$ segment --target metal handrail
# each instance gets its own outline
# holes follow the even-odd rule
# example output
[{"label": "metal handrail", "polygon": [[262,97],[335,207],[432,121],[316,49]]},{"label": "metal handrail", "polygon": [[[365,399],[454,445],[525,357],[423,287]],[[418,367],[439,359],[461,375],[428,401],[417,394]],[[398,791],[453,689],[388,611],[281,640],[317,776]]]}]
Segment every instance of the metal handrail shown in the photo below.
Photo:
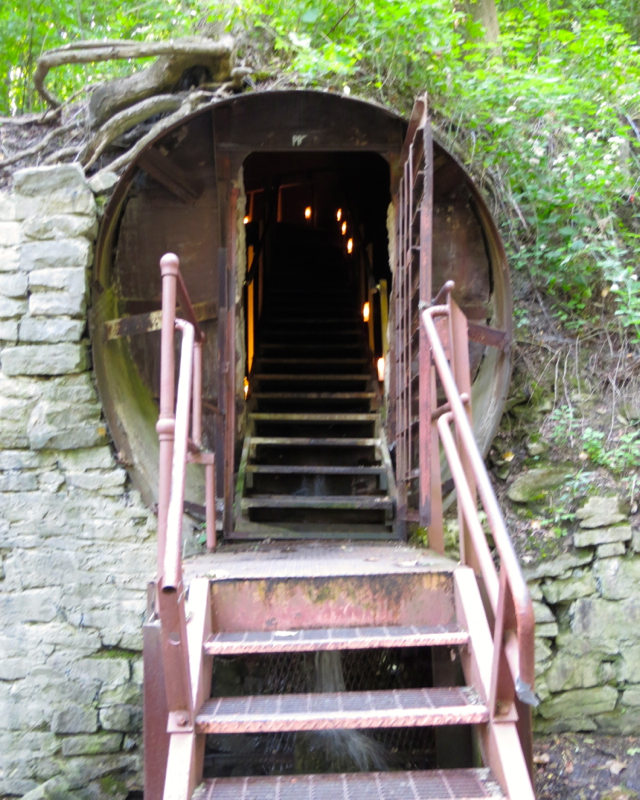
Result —
[{"label": "metal handrail", "polygon": [[[532,691],[534,679],[534,614],[530,595],[480,452],[478,448],[468,414],[456,384],[449,361],[435,323],[435,317],[451,317],[452,301],[451,296],[452,282],[448,282],[437,298],[439,304],[423,310],[421,316],[435,366],[447,399],[448,412],[437,416],[437,428],[457,491],[457,499],[468,530],[480,571],[484,580],[488,598],[496,619],[494,638],[495,654],[492,671],[492,690],[493,712],[506,713],[508,704],[498,702],[501,664],[505,658],[512,678],[514,691],[522,702],[535,705],[537,701]],[[478,513],[476,500],[465,473],[461,453],[465,458],[474,478],[500,560],[500,575],[496,569]],[[511,642],[507,630],[510,601],[513,606],[516,643]],[[451,423],[455,424],[456,440],[451,431]],[[447,304],[440,304],[446,296]]]},{"label": "metal handrail", "polygon": [[[204,335],[197,322],[190,299],[180,272],[178,256],[168,253],[160,261],[163,286],[161,349],[160,412],[157,428],[160,442],[158,516],[158,545],[157,608],[160,620],[165,682],[169,715],[169,730],[185,730],[194,725],[194,715],[186,625],[185,595],[182,574],[182,527],[184,510],[187,463],[193,462],[205,465],[207,542],[209,549],[215,548],[215,497],[214,454],[202,452],[202,349]],[[178,383],[176,400],[174,334],[177,329],[182,335]],[[181,311],[189,320],[176,319],[177,297],[180,301]]]}]

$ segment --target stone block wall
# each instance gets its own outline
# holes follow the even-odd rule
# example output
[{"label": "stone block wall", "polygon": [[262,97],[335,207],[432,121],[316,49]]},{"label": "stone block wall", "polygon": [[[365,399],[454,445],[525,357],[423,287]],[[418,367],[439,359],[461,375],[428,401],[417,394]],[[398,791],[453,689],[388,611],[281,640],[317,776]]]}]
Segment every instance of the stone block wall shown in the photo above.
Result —
[{"label": "stone block wall", "polygon": [[86,320],[90,266],[97,227],[95,200],[79,168],[68,165],[23,170],[15,174],[13,191],[0,196],[0,795],[43,794],[36,787],[46,782],[62,796],[92,799],[125,797],[129,789],[139,787],[141,778],[141,625],[146,606],[146,584],[153,572],[155,555],[155,518],[128,484],[127,474],[114,460],[91,372]]},{"label": "stone block wall", "polygon": [[580,528],[574,535],[572,552],[548,560],[526,571],[536,613],[536,691],[542,701],[534,721],[534,729],[540,732],[591,731],[614,734],[640,734],[640,531],[633,530],[616,497],[592,497],[578,514]]}]

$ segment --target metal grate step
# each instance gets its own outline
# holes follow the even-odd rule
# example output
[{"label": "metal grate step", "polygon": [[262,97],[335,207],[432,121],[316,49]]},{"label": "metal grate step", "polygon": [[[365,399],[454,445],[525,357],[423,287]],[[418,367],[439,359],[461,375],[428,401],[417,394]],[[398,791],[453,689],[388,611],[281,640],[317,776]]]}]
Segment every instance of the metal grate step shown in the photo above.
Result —
[{"label": "metal grate step", "polygon": [[193,800],[476,800],[480,798],[504,798],[504,795],[488,769],[429,770],[428,771],[302,775],[265,777],[220,778],[207,780],[197,788],[193,795]]},{"label": "metal grate step", "polygon": [[383,648],[450,646],[466,644],[470,639],[467,632],[454,624],[437,626],[373,627],[276,631],[223,632],[212,635],[204,645],[205,652],[210,655],[236,655],[258,653],[310,652],[338,650],[353,650]]},{"label": "metal grate step", "polygon": [[274,412],[255,412],[249,414],[250,419],[255,421],[282,422],[334,423],[367,422],[376,422],[380,420],[380,414],[376,413],[299,413]]},{"label": "metal grate step", "polygon": [[200,733],[262,733],[278,731],[340,730],[353,729],[444,726],[480,724],[489,721],[489,711],[475,691],[469,687],[410,689],[383,691],[292,694],[213,698],[204,703],[196,718],[196,730]]},{"label": "metal grate step", "polygon": [[394,505],[394,499],[388,496],[346,495],[331,495],[327,496],[315,495],[255,495],[241,499],[241,506],[243,510],[254,508],[296,508],[346,510],[379,510],[392,509]]},{"label": "metal grate step", "polygon": [[279,475],[350,475],[354,476],[373,475],[384,475],[386,472],[386,467],[382,466],[331,466],[309,465],[298,466],[296,465],[249,465],[245,468],[247,473]]}]

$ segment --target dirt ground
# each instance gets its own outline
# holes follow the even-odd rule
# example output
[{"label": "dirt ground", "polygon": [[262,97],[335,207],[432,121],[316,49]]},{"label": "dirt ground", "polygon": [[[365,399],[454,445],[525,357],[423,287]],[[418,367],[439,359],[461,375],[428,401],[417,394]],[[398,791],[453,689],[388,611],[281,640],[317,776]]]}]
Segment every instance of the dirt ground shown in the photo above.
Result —
[{"label": "dirt ground", "polygon": [[628,800],[640,798],[640,737],[622,737],[602,736],[586,733],[569,733],[558,735],[537,737],[534,744],[534,756],[537,800]]}]

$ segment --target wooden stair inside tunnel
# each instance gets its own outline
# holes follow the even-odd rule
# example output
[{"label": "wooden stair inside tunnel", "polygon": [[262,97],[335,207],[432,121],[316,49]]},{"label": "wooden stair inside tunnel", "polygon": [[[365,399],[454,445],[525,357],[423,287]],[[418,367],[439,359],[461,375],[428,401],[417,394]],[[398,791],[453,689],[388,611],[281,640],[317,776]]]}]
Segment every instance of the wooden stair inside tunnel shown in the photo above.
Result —
[{"label": "wooden stair inside tunnel", "polygon": [[488,708],[492,650],[491,636],[474,573],[437,554],[391,543],[342,545],[304,542],[259,550],[229,550],[185,562],[185,581],[190,584],[187,611],[191,660],[202,658],[200,685],[208,687],[195,709],[194,738],[199,741],[204,773],[200,784],[189,791],[193,800],[265,799],[468,800],[487,797],[534,800],[530,790],[514,791],[526,770],[513,720],[506,720],[497,732]]},{"label": "wooden stair inside tunnel", "polygon": [[355,286],[341,242],[322,232],[309,228],[288,231],[276,239],[273,270],[265,286],[265,302],[250,379],[247,426],[238,479],[234,538],[367,538],[395,538],[395,482],[381,418],[381,395]]}]

